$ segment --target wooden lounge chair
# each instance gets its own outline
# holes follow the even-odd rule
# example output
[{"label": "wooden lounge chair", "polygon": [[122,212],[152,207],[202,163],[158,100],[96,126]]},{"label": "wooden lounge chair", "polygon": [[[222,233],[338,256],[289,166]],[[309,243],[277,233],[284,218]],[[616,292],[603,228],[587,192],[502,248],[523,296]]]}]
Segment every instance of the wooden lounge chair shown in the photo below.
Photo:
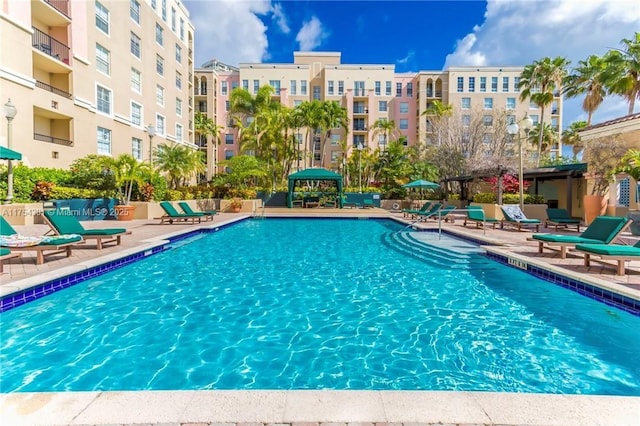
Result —
[{"label": "wooden lounge chair", "polygon": [[441,209],[442,205],[441,203],[434,203],[427,211],[423,212],[419,212],[414,216],[419,218],[419,220],[423,221],[427,219],[435,214],[437,214],[437,211]]},{"label": "wooden lounge chair", "polygon": [[375,207],[374,203],[372,199],[363,199],[362,208],[373,208]]},{"label": "wooden lounge chair", "polygon": [[429,217],[435,219],[433,220],[438,220],[438,219],[442,220],[454,222],[453,212],[456,208],[456,206],[454,205],[450,205],[442,207],[440,209],[436,211],[431,215]]},{"label": "wooden lounge chair", "polygon": [[577,244],[596,244],[603,245],[610,244],[629,224],[628,219],[624,217],[606,216],[598,216],[579,236],[573,235],[545,234],[534,234],[526,240],[538,242],[538,252],[542,253],[545,246],[549,248],[554,247],[559,247],[560,253],[560,258],[566,258],[567,247],[573,247]]},{"label": "wooden lounge chair", "polygon": [[591,256],[597,256],[604,260],[612,260],[617,262],[616,274],[621,276],[625,274],[625,261],[640,261],[640,240],[634,246],[591,244],[576,244],[575,250],[584,254],[584,266],[588,267],[590,266]]},{"label": "wooden lounge chair", "polygon": [[521,210],[519,205],[505,205],[500,207],[503,213],[504,218],[501,222],[501,229],[504,228],[504,224],[506,223],[514,225],[518,231],[521,231],[523,226],[525,227],[534,226],[536,231],[539,232],[539,228],[541,221],[537,219],[528,219],[525,214]]},{"label": "wooden lounge chair", "polygon": [[356,208],[360,207],[360,204],[356,202],[351,201],[347,201],[347,198],[344,194],[342,197],[342,204],[343,208],[349,207],[350,208]]},{"label": "wooden lounge chair", "polygon": [[70,210],[58,209],[53,209],[49,210],[45,210],[43,216],[45,220],[56,234],[60,235],[71,234],[81,235],[84,240],[96,240],[96,249],[101,250],[104,244],[115,242],[117,246],[121,244],[121,236],[131,234],[131,231],[128,231],[124,228],[113,228],[85,229],[77,218],[71,214]]},{"label": "wooden lounge chair", "polygon": [[569,216],[567,209],[553,208],[547,208],[547,218],[544,222],[544,227],[549,227],[549,225],[555,226],[555,232],[558,232],[558,227],[562,227],[567,228],[570,226],[576,226],[577,231],[580,232],[580,225],[581,221],[579,219],[575,219]]},{"label": "wooden lounge chair", "polygon": [[425,212],[431,207],[432,203],[432,202],[427,201],[419,208],[421,209],[404,209],[402,210],[403,214],[403,217],[411,216],[412,217],[420,212]]},{"label": "wooden lounge chair", "polygon": [[160,224],[164,224],[165,222],[169,222],[170,224],[183,222],[187,222],[191,221],[191,224],[195,224],[196,222],[201,223],[203,215],[197,214],[193,214],[179,213],[171,203],[167,201],[164,201],[160,203],[161,208],[165,211],[165,215],[155,219],[161,220]]},{"label": "wooden lounge chair", "polygon": [[46,256],[62,253],[65,253],[67,257],[71,256],[73,245],[84,243],[82,236],[77,234],[69,235],[51,236],[29,237],[21,236],[6,220],[3,216],[0,216],[0,245],[8,249],[14,254],[19,254],[12,252],[33,251],[36,253],[36,265],[43,264]]},{"label": "wooden lounge chair", "polygon": [[198,215],[203,217],[207,220],[213,220],[213,216],[217,214],[217,211],[215,210],[198,211],[194,211],[191,207],[187,202],[181,201],[182,202],[178,202],[178,204],[185,214],[192,215]]},{"label": "wooden lounge chair", "polygon": [[5,248],[0,248],[0,273],[3,273],[3,265],[5,260],[8,260],[12,258],[16,258],[21,256],[21,253],[15,253],[10,250],[11,249]]},{"label": "wooden lounge chair", "polygon": [[486,218],[484,211],[482,206],[475,206],[471,205],[467,207],[466,215],[467,214],[466,218],[464,219],[463,226],[466,227],[467,223],[475,223],[477,228],[486,224],[491,224],[495,230],[496,225],[501,222],[497,219],[493,218]]}]

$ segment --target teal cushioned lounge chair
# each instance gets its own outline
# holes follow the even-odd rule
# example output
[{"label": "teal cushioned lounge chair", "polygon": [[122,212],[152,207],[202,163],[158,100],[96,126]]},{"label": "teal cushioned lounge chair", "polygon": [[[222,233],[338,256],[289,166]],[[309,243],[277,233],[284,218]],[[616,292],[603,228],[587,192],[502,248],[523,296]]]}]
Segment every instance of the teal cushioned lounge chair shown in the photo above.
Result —
[{"label": "teal cushioned lounge chair", "polygon": [[5,248],[0,248],[0,273],[4,273],[3,268],[4,261],[12,258],[16,258],[21,256],[21,253],[15,253],[10,250],[11,249]]},{"label": "teal cushioned lounge chair", "polygon": [[113,228],[85,229],[80,222],[69,210],[58,209],[44,210],[44,217],[46,221],[51,227],[55,233],[59,235],[72,234],[77,234],[81,236],[86,240],[89,239],[96,240],[96,249],[101,250],[104,244],[114,242],[119,246],[121,243],[121,236],[131,234],[131,232],[124,228]]},{"label": "teal cushioned lounge chair", "polygon": [[30,237],[21,237],[18,233],[6,220],[3,216],[0,216],[0,244],[14,252],[19,251],[36,251],[36,264],[40,264],[44,263],[44,257],[47,256],[61,253],[65,253],[66,257],[70,257],[72,253],[72,246],[84,243],[83,237],[76,233],[70,233],[56,237],[54,236]]},{"label": "teal cushioned lounge chair", "polygon": [[591,256],[597,256],[604,260],[613,260],[617,262],[616,275],[624,275],[625,271],[625,261],[640,261],[640,239],[634,246],[590,244],[576,244],[575,250],[584,253],[584,265],[588,267],[590,264]]},{"label": "teal cushioned lounge chair", "polygon": [[441,209],[443,204],[439,203],[433,203],[427,211],[423,212],[419,212],[415,215],[422,221],[425,220],[437,213],[437,211]]},{"label": "teal cushioned lounge chair", "polygon": [[449,217],[453,212],[456,208],[456,206],[454,205],[449,205],[442,207],[434,212],[429,216],[427,217],[432,218],[435,220],[439,220],[437,219],[448,221],[454,217]]},{"label": "teal cushioned lounge chair", "polygon": [[519,205],[505,205],[500,207],[503,213],[504,218],[501,222],[501,228],[503,228],[505,223],[508,223],[516,226],[517,230],[521,231],[523,226],[528,227],[530,226],[535,227],[536,232],[539,232],[539,227],[542,222],[537,219],[528,219],[522,210],[521,210]]},{"label": "teal cushioned lounge chair", "polygon": [[467,223],[475,223],[477,228],[486,224],[491,224],[495,230],[496,225],[501,222],[497,219],[493,218],[487,218],[482,207],[483,206],[477,206],[471,205],[467,206],[467,210],[466,212],[467,216],[464,221],[462,225],[466,227]]},{"label": "teal cushioned lounge chair", "polygon": [[161,217],[155,219],[160,219],[162,224],[169,222],[170,224],[182,222],[186,222],[191,221],[192,224],[195,224],[196,220],[200,223],[203,215],[199,214],[193,214],[179,213],[175,208],[171,202],[164,201],[159,204],[166,214]]},{"label": "teal cushioned lounge chair", "polygon": [[372,199],[363,199],[362,209],[363,208],[373,208],[375,207],[374,203]]},{"label": "teal cushioned lounge chair", "polygon": [[429,209],[433,202],[427,201],[418,209],[404,209],[402,210],[403,214],[403,217],[412,216],[412,217],[416,215],[420,212],[425,212]]},{"label": "teal cushioned lounge chair", "polygon": [[544,227],[549,227],[549,225],[555,226],[556,233],[560,226],[567,228],[570,226],[576,226],[578,233],[580,230],[580,225],[581,221],[579,219],[575,219],[571,217],[566,209],[556,208],[548,208],[546,214],[547,212],[547,218],[544,222]]},{"label": "teal cushioned lounge chair", "polygon": [[545,245],[549,247],[554,246],[560,247],[560,257],[565,259],[567,247],[572,247],[578,244],[610,244],[629,224],[628,219],[624,217],[604,216],[598,216],[579,236],[571,235],[547,234],[534,234],[527,240],[538,242],[538,252],[543,254],[543,249]]},{"label": "teal cushioned lounge chair", "polygon": [[190,215],[198,215],[204,217],[208,220],[213,220],[213,216],[217,214],[217,211],[215,210],[198,211],[194,211],[191,207],[187,202],[181,201],[183,202],[178,202],[178,204],[185,214]]}]

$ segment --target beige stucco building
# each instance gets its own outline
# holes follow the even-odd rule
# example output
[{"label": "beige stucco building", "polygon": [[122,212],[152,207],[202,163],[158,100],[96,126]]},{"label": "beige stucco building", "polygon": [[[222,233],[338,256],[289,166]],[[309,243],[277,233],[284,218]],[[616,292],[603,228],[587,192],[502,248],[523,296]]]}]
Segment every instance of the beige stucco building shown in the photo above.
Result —
[{"label": "beige stucco building", "polygon": [[[529,101],[523,102],[519,100],[518,79],[524,67],[457,67],[442,71],[423,71],[412,73],[396,73],[394,64],[342,64],[340,52],[294,52],[294,63],[242,63],[235,67],[212,60],[195,70],[195,85],[208,88],[203,92],[196,89],[196,100],[199,110],[214,120],[221,129],[221,143],[219,147],[202,140],[200,144],[207,147],[209,176],[217,171],[217,162],[239,153],[237,131],[227,117],[228,102],[231,90],[240,86],[255,96],[260,86],[269,85],[275,89],[275,98],[288,107],[294,107],[304,101],[321,100],[334,100],[347,109],[350,126],[348,134],[336,129],[332,130],[330,147],[325,149],[324,158],[318,148],[302,158],[298,169],[321,165],[338,171],[342,155],[341,140],[350,152],[359,144],[374,149],[382,147],[386,137],[371,128],[378,119],[394,120],[397,128],[397,136],[405,136],[408,145],[436,143],[434,134],[430,129],[428,118],[422,114],[437,100],[461,110],[461,120],[466,119],[465,112],[477,107],[487,111],[505,110],[511,120],[521,120],[527,113],[537,124],[540,119],[540,109]],[[550,108],[546,109],[544,121],[554,127],[560,136],[562,117],[562,97],[558,95]],[[551,156],[560,155],[563,146],[559,143],[551,147]]]},{"label": "beige stucco building", "polygon": [[[180,0],[107,0],[85,1],[53,0],[0,0],[0,103],[5,104],[9,98],[18,110],[12,124],[12,148],[22,153],[27,165],[66,168],[74,160],[89,154],[119,155],[126,152],[144,161],[149,159],[150,139],[146,130],[150,124],[154,127],[153,147],[160,143],[182,143],[193,147],[193,58],[194,30],[189,19],[189,13]],[[8,146],[6,120],[2,119],[0,144]]]}]

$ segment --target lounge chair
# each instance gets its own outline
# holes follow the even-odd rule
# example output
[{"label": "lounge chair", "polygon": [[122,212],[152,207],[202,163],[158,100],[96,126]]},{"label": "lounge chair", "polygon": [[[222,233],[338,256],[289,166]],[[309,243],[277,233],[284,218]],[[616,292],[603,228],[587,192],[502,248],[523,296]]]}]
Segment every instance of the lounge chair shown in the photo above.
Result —
[{"label": "lounge chair", "polygon": [[456,209],[456,205],[449,205],[442,207],[431,215],[429,217],[435,219],[433,220],[438,220],[438,219],[447,221],[447,223],[450,219],[453,223],[454,219],[452,214],[455,209]]},{"label": "lounge chair", "polygon": [[416,215],[420,212],[425,212],[431,207],[432,203],[432,202],[427,201],[419,208],[421,209],[404,209],[402,210],[403,214],[403,217],[411,216],[412,217]]},{"label": "lounge chair", "polygon": [[3,268],[4,261],[12,258],[16,258],[21,256],[21,253],[13,253],[10,249],[6,248],[0,248],[0,273],[4,273]]},{"label": "lounge chair", "polygon": [[521,231],[523,226],[527,227],[530,226],[535,226],[536,232],[539,232],[539,228],[541,221],[537,219],[528,219],[522,211],[518,205],[503,205],[505,206],[500,206],[503,213],[504,218],[501,222],[501,228],[504,228],[504,223],[509,223],[515,225],[518,231]]},{"label": "lounge chair", "polygon": [[43,217],[57,235],[74,234],[80,235],[84,240],[96,240],[96,249],[101,250],[104,244],[115,242],[117,246],[121,244],[121,236],[131,234],[131,231],[128,231],[124,228],[113,228],[85,229],[77,218],[71,214],[70,210],[55,209],[45,210]]},{"label": "lounge chair", "polygon": [[208,220],[213,220],[213,216],[217,214],[216,210],[194,211],[191,207],[187,202],[181,201],[183,202],[178,202],[178,204],[185,214],[192,215],[198,215],[204,217]]},{"label": "lounge chair", "polygon": [[584,253],[584,266],[588,267],[590,266],[591,256],[598,256],[604,260],[613,260],[617,262],[616,275],[624,275],[625,271],[625,261],[640,261],[640,240],[634,246],[590,244],[576,244],[575,250]]},{"label": "lounge chair", "polygon": [[538,252],[543,254],[543,249],[545,245],[549,247],[558,246],[560,251],[560,258],[565,259],[567,247],[572,247],[578,244],[598,244],[605,245],[611,243],[629,224],[628,219],[624,217],[604,216],[598,216],[579,236],[571,235],[547,234],[534,234],[526,240],[538,242]]},{"label": "lounge chair", "polygon": [[73,246],[84,242],[82,236],[76,234],[53,236],[41,236],[35,237],[21,236],[6,220],[3,216],[0,216],[0,246],[7,247],[11,252],[28,251],[32,251],[36,252],[36,265],[44,264],[44,257],[47,256],[61,253],[65,253],[67,257],[71,256]]},{"label": "lounge chair", "polygon": [[374,203],[372,199],[363,199],[362,209],[363,208],[373,208],[375,207]]},{"label": "lounge chair", "polygon": [[342,197],[342,204],[343,208],[349,207],[350,208],[359,208],[360,206],[360,204],[356,202],[351,201],[347,201],[347,198],[344,194]]},{"label": "lounge chair", "polygon": [[167,201],[164,201],[160,203],[161,208],[165,211],[165,215],[155,219],[161,219],[160,225],[166,223],[164,222],[169,222],[170,224],[182,222],[186,222],[191,221],[192,224],[195,224],[196,220],[200,223],[203,215],[197,214],[193,214],[179,213],[171,203]]},{"label": "lounge chair", "polygon": [[556,208],[547,208],[547,218],[544,222],[544,226],[549,228],[549,224],[555,226],[555,232],[557,232],[560,226],[567,228],[571,225],[571,226],[575,225],[579,233],[580,227],[581,220],[570,217],[568,212],[566,209]]},{"label": "lounge chair", "polygon": [[475,223],[477,228],[485,224],[493,224],[493,230],[500,221],[494,218],[487,218],[482,207],[483,206],[468,206],[466,212],[467,216],[464,220],[463,224],[466,228],[467,223]]},{"label": "lounge chair", "polygon": [[427,219],[435,214],[441,209],[442,205],[441,203],[434,203],[427,211],[423,212],[419,212],[414,216],[416,216],[420,219],[419,220],[423,221]]}]

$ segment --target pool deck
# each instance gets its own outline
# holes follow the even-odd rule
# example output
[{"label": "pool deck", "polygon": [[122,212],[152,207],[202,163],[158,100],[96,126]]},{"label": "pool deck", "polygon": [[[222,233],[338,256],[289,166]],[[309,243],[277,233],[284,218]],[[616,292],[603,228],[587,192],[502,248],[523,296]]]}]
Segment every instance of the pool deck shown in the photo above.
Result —
[{"label": "pool deck", "polygon": [[[485,392],[387,391],[265,391],[175,391],[20,393],[0,394],[0,417],[3,425],[51,425],[122,424],[249,426],[272,425],[325,426],[450,425],[640,425],[640,397],[628,397],[499,393]],[[157,221],[136,220],[129,222],[82,222],[86,228],[113,227],[127,227],[133,234],[124,237],[121,246],[107,246],[99,252],[91,242],[74,248],[72,257],[67,258],[63,254],[48,257],[43,265],[35,265],[35,254],[24,251],[22,257],[4,262],[4,273],[0,278],[0,294],[4,295],[157,245],[168,237],[204,227],[219,226],[244,218],[245,214],[220,213],[212,221],[194,225],[172,224],[159,225]],[[640,262],[631,262],[624,277],[616,276],[613,264],[592,261],[592,267],[584,268],[582,257],[570,251],[566,259],[560,259],[558,251],[537,252],[537,243],[526,241],[532,231],[519,232],[512,228],[486,230],[462,226],[462,219],[454,223],[442,223],[442,228],[450,232],[499,245],[486,248],[577,279],[640,300]],[[306,216],[374,217],[403,219],[401,213],[391,213],[381,209],[289,209],[267,208],[264,216]],[[23,235],[42,235],[49,229],[46,225],[14,226]],[[632,245],[639,238],[623,232],[621,240]],[[438,228],[437,221],[417,224],[421,228]],[[542,227],[540,232],[553,232]]]}]

